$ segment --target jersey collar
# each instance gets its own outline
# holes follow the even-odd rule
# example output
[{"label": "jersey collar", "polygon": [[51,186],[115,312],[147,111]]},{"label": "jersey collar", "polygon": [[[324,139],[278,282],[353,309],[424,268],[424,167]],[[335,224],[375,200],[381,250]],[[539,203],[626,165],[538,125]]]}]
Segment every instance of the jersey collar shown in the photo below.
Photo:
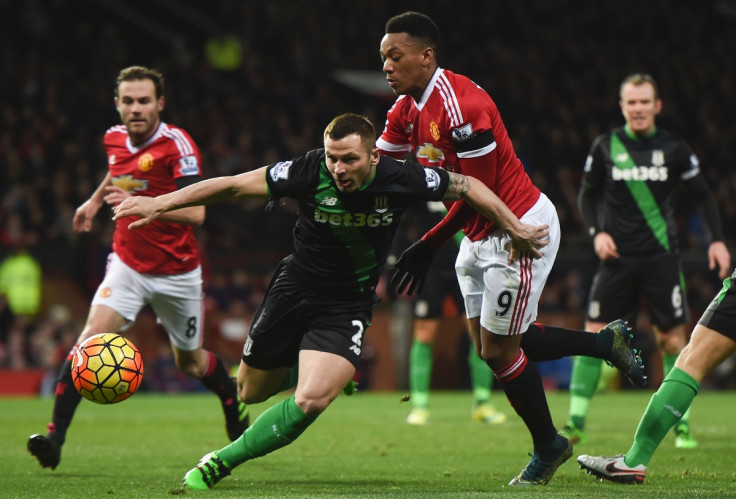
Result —
[{"label": "jersey collar", "polygon": [[129,135],[126,141],[126,145],[128,149],[132,154],[144,148],[152,143],[160,137],[165,129],[169,127],[162,121],[161,121],[156,131],[149,139],[142,143],[134,146],[131,142]]},{"label": "jersey collar", "polygon": [[436,82],[444,71],[441,67],[437,67],[433,75],[425,89],[423,93],[419,102],[415,102],[416,108],[420,111],[422,110],[434,89],[436,84]]},{"label": "jersey collar", "polygon": [[651,138],[657,133],[658,129],[656,125],[654,127],[652,132],[643,137],[638,136],[637,134],[631,131],[629,125],[625,123],[624,128],[625,134],[630,138],[634,140],[649,139]]}]

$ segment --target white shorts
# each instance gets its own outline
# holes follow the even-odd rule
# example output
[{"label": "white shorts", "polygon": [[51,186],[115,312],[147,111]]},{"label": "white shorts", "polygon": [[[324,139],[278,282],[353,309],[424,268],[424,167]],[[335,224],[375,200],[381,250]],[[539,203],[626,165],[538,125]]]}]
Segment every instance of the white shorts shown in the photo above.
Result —
[{"label": "white shorts", "polygon": [[140,311],[145,305],[150,304],[157,317],[157,322],[164,327],[173,345],[181,350],[188,351],[196,350],[202,344],[203,316],[203,302],[201,266],[185,274],[167,275],[141,274],[124,263],[117,254],[111,253],[109,257],[105,277],[98,288],[92,301],[92,305],[104,305],[114,310],[129,322],[123,329],[130,327]]},{"label": "white shorts", "polygon": [[560,227],[555,207],[545,195],[541,194],[540,198],[530,210],[520,218],[525,224],[549,226],[549,244],[541,249],[542,258],[524,257],[509,267],[508,262],[511,241],[506,231],[501,228],[485,239],[473,243],[467,237],[462,240],[456,262],[456,269],[459,285],[464,298],[467,316],[471,318],[480,317],[480,325],[495,334],[504,335],[522,334],[536,318],[539,301],[547,278],[553,266],[560,243]]}]

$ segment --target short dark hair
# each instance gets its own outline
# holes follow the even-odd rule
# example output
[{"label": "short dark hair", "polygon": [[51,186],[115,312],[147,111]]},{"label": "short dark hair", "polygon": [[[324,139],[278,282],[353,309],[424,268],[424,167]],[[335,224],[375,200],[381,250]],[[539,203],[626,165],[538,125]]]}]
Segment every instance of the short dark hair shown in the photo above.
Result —
[{"label": "short dark hair", "polygon": [[164,95],[164,77],[159,71],[142,66],[131,66],[121,70],[116,80],[115,91],[115,95],[118,96],[119,87],[122,82],[130,81],[143,80],[147,79],[153,82],[157,99]]},{"label": "short dark hair", "polygon": [[323,136],[328,137],[333,140],[340,140],[352,134],[357,134],[367,147],[369,151],[373,149],[376,141],[376,133],[375,128],[371,121],[365,116],[353,113],[345,113],[334,118],[326,127]]},{"label": "short dark hair", "polygon": [[408,11],[393,17],[388,20],[385,26],[385,34],[398,33],[406,33],[410,36],[419,40],[426,45],[432,47],[437,52],[441,44],[441,37],[439,29],[432,19],[427,15],[414,11]]},{"label": "short dark hair", "polygon": [[637,86],[647,83],[651,84],[654,90],[654,96],[655,100],[660,98],[659,93],[658,85],[655,80],[651,75],[644,73],[634,73],[629,75],[621,82],[619,90],[619,95],[622,96],[623,87],[627,84],[630,83]]}]

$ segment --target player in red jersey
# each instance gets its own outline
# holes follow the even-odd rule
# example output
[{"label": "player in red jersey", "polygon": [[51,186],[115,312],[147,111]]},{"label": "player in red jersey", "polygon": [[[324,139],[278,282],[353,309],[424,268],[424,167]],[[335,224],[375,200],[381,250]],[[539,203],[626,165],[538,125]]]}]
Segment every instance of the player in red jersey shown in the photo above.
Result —
[{"label": "player in red jersey", "polygon": [[550,241],[538,259],[526,254],[513,263],[508,260],[508,234],[462,201],[454,202],[443,220],[409,248],[396,263],[397,270],[392,280],[399,292],[421,291],[427,270],[435,252],[461,228],[465,234],[456,261],[456,269],[476,350],[491,368],[513,407],[528,427],[534,444],[532,460],[509,485],[543,485],[549,481],[558,467],[572,455],[572,444],[558,433],[552,421],[539,373],[529,360],[538,361],[579,354],[581,349],[595,350],[598,358],[605,357],[637,384],[645,383],[640,361],[628,348],[631,332],[623,321],[615,321],[600,331],[608,340],[597,344],[590,333],[535,324],[539,298],[556,256],[560,240],[559,224],[554,205],[531,182],[515,152],[495,103],[485,91],[466,77],[439,67],[436,57],[440,37],[438,28],[428,16],[415,12],[407,12],[389,19],[380,47],[384,73],[390,86],[399,97],[388,113],[385,128],[377,144],[384,154],[402,157],[411,151],[423,165],[441,167],[482,180],[524,223],[549,225]]},{"label": "player in red jersey", "polygon": [[[194,226],[203,224],[205,216],[204,206],[185,208],[169,213],[143,230],[131,231],[126,228],[131,220],[118,220],[105,276],[93,299],[85,326],[76,344],[97,333],[122,331],[132,324],[141,309],[149,303],[169,336],[177,366],[187,376],[199,378],[205,386],[220,398],[225,415],[227,433],[231,440],[237,439],[248,426],[247,408],[238,398],[236,385],[218,357],[202,348],[202,278]],[[184,130],[161,121],[160,115],[164,107],[164,78],[159,72],[141,66],[133,66],[122,70],[117,78],[115,104],[123,124],[109,128],[104,138],[109,170],[105,178],[89,199],[77,209],[73,222],[74,231],[85,232],[91,229],[93,218],[105,203],[114,206],[131,196],[156,197],[202,180],[199,148]],[[28,440],[28,449],[44,467],[56,468],[60,461],[61,447],[81,396],[72,386],[71,369],[72,349],[61,369],[56,391],[52,420],[46,436],[35,434]]]}]

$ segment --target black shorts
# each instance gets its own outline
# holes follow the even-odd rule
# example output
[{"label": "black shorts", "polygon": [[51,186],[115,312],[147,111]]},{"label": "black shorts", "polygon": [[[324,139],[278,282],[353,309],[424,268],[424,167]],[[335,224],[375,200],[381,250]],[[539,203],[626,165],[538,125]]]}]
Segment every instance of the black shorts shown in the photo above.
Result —
[{"label": "black shorts", "polygon": [[689,321],[689,312],[686,300],[684,278],[679,258],[675,255],[665,255],[654,258],[622,259],[602,261],[593,279],[586,315],[588,321],[608,323],[620,317],[635,325],[640,303],[643,297],[652,323],[662,330],[666,330]]},{"label": "black shorts", "polygon": [[414,303],[414,317],[422,319],[434,319],[443,317],[443,307],[445,299],[448,295],[451,297],[459,310],[464,310],[464,301],[459,286],[453,263],[451,267],[447,269],[438,269],[430,268],[422,292],[416,296]]},{"label": "black shorts", "polygon": [[249,366],[265,370],[292,366],[297,363],[300,350],[313,350],[335,354],[345,358],[355,366],[359,366],[365,330],[370,326],[373,306],[376,302],[374,297],[358,297],[352,300],[319,296],[292,276],[288,269],[288,264],[291,258],[287,257],[277,268],[267,290],[266,294],[254,317],[243,349],[242,360]]},{"label": "black shorts", "polygon": [[708,327],[729,338],[736,341],[736,329],[733,324],[736,324],[736,272],[730,277],[724,280],[722,288],[712,301],[699,320],[698,324]]}]

